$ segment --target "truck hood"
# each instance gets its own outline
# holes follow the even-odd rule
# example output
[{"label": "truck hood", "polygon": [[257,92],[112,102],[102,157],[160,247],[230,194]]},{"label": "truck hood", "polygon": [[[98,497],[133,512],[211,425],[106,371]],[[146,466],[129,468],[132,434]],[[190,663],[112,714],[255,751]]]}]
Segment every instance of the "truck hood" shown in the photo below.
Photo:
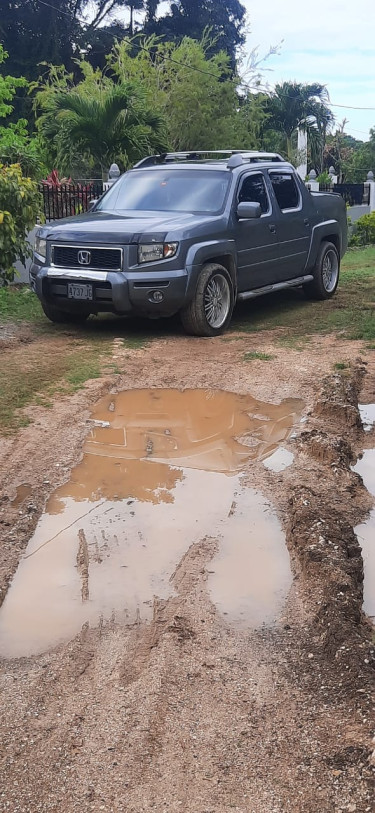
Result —
[{"label": "truck hood", "polygon": [[123,212],[119,213],[101,212],[93,212],[53,222],[42,227],[40,231],[41,236],[47,239],[67,242],[71,240],[82,243],[121,243],[126,244],[137,243],[142,239],[152,239],[158,241],[163,241],[169,232],[177,232],[188,227],[199,225],[213,218],[208,216],[169,212],[162,213],[140,212]]}]

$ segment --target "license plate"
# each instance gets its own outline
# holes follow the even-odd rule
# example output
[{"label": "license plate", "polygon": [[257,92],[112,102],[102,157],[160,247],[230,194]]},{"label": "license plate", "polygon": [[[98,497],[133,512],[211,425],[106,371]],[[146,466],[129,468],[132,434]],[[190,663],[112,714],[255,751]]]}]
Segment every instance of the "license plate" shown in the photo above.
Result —
[{"label": "license plate", "polygon": [[90,284],[86,284],[68,283],[68,298],[76,299],[81,300],[93,300],[93,286]]}]

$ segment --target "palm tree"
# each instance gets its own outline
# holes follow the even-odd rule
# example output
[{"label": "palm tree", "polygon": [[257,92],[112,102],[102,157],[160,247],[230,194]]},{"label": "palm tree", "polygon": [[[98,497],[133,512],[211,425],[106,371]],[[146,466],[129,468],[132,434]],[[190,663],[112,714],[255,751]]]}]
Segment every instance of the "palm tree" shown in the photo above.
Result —
[{"label": "palm tree", "polygon": [[138,84],[129,82],[116,85],[110,79],[98,86],[92,85],[90,90],[78,86],[74,89],[58,90],[49,96],[39,120],[39,128],[44,139],[54,138],[59,158],[59,165],[64,168],[70,155],[79,152],[94,159],[101,166],[103,174],[114,160],[126,166],[153,152],[164,150],[166,145],[164,120],[160,114],[151,109],[144,93]]},{"label": "palm tree", "polygon": [[268,124],[271,128],[283,133],[286,140],[286,149],[289,160],[293,156],[292,137],[299,128],[304,129],[309,137],[313,153],[320,150],[322,142],[324,143],[327,130],[334,121],[334,117],[328,105],[329,97],[325,86],[318,83],[304,84],[289,81],[277,85],[268,100],[267,109],[269,116]]}]

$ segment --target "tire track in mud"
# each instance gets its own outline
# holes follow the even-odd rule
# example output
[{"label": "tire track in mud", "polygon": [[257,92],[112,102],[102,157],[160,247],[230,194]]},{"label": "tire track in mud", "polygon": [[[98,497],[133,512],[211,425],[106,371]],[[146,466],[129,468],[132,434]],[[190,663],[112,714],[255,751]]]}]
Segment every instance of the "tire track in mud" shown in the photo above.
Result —
[{"label": "tire track in mud", "polygon": [[[357,478],[351,475],[334,439],[338,426],[325,415],[324,427],[329,443],[318,442],[319,456],[310,453],[309,442],[303,443],[294,471],[285,478],[292,501],[288,507],[290,523],[289,546],[295,557],[305,615],[290,618],[286,630],[239,631],[218,615],[207,594],[208,567],[218,542],[206,538],[188,548],[172,576],[177,594],[164,602],[154,601],[153,620],[122,628],[114,619],[90,630],[87,625],[72,643],[38,658],[8,664],[5,694],[3,747],[9,809],[40,811],[138,813],[143,810],[194,813],[226,813],[233,808],[245,813],[316,813],[327,813],[356,806],[357,813],[365,813],[371,803],[372,792],[367,764],[370,720],[367,694],[372,689],[373,673],[364,661],[368,654],[368,631],[360,616],[360,576],[357,546],[352,536],[351,519],[365,509],[365,498]],[[337,626],[344,624],[344,639],[328,630],[337,613]],[[334,504],[351,518],[349,523],[336,515],[326,503]],[[346,585],[345,599],[335,605],[337,585]],[[353,424],[349,435],[353,446],[359,443],[358,428]],[[319,544],[321,518],[325,527],[325,544]],[[305,487],[294,487],[303,470]],[[323,551],[320,561],[308,548]],[[319,480],[328,468],[327,483]],[[312,417],[316,432],[320,417]]]}]

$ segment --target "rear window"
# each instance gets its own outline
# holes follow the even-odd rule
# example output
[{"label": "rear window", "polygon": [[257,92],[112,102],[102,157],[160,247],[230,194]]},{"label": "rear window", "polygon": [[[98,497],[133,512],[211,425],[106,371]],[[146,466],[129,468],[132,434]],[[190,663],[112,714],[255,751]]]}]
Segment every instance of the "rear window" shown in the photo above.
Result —
[{"label": "rear window", "polygon": [[161,168],[157,170],[142,170],[126,173],[104,197],[96,207],[96,211],[137,211],[198,213],[215,214],[221,211],[224,205],[231,175],[227,172],[210,170],[186,170]]},{"label": "rear window", "polygon": [[271,172],[269,174],[277,202],[281,210],[294,209],[298,207],[300,202],[300,195],[294,176],[290,173],[275,173]]}]

